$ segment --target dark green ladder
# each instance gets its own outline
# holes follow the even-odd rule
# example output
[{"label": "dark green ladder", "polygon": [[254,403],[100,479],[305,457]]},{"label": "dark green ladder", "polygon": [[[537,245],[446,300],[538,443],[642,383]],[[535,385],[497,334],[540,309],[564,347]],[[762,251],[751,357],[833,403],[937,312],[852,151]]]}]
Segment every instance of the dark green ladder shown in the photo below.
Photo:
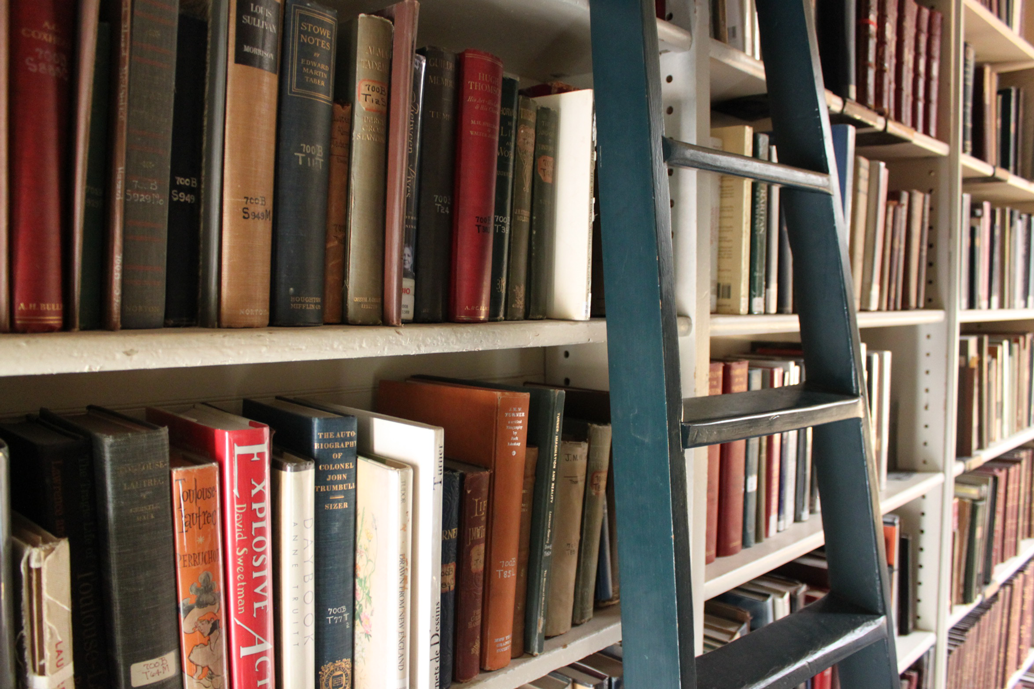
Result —
[{"label": "dark green ladder", "polygon": [[[653,0],[590,0],[594,84],[596,98],[604,267],[607,284],[608,346],[620,552],[625,680],[630,689],[794,687],[836,662],[844,689],[899,687],[883,539],[861,357],[844,237],[845,224],[836,177],[830,174],[834,160],[810,0],[756,0],[774,132],[783,164],[777,165],[681,143],[664,138],[657,33]],[[680,388],[667,166],[692,167],[780,184],[794,260],[795,290],[807,378],[804,386],[683,400]],[[814,425],[813,460],[820,493],[831,591],[824,599],[722,648],[695,659],[684,449],[791,430]]]}]

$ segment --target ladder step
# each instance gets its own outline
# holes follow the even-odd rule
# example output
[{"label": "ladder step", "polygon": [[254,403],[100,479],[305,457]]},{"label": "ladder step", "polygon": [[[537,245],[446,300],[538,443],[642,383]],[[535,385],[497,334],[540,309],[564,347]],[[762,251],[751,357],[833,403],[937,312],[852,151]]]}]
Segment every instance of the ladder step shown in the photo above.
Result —
[{"label": "ladder step", "polygon": [[690,144],[668,138],[663,138],[663,151],[666,163],[670,166],[692,168],[751,179],[831,195],[830,179],[829,175],[700,146]]},{"label": "ladder step", "polygon": [[688,448],[710,445],[805,428],[863,416],[862,397],[807,390],[802,384],[741,393],[697,397],[684,400],[682,429],[683,447]]},{"label": "ladder step", "polygon": [[887,621],[884,616],[868,614],[837,598],[836,594],[831,593],[811,605],[696,659],[697,689],[779,689],[795,687],[865,647],[887,638]]}]

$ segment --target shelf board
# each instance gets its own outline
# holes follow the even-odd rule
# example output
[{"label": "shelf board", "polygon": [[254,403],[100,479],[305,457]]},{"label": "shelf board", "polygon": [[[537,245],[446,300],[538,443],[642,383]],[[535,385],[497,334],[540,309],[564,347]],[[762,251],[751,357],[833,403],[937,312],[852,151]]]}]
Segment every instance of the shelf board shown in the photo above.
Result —
[{"label": "shelf board", "polygon": [[975,201],[988,201],[998,204],[1027,204],[1034,203],[1034,183],[1010,172],[1002,168],[996,168],[965,153],[962,157],[962,167],[964,191],[971,194]]},{"label": "shelf board", "polygon": [[1030,539],[1025,539],[1020,542],[1017,555],[997,565],[994,569],[992,576],[992,580],[977,597],[972,603],[953,605],[949,616],[948,629],[952,628],[980,604],[984,600],[993,596],[1000,588],[1005,583],[1025,564],[1034,556],[1034,538]]},{"label": "shelf board", "polygon": [[858,133],[856,153],[868,158],[887,161],[924,158],[947,157],[950,151],[949,144],[893,121],[887,121],[886,132]]},{"label": "shelf board", "polygon": [[961,154],[962,172],[963,179],[980,178],[992,177],[995,173],[995,167],[981,160],[970,154]]},{"label": "shelf board", "polygon": [[573,628],[565,634],[546,640],[544,652],[537,656],[526,655],[514,660],[506,667],[497,671],[480,673],[474,680],[462,685],[464,689],[512,689],[537,679],[556,669],[577,661],[608,646],[617,643],[621,638],[620,605],[597,609],[592,620]]},{"label": "shelf board", "polygon": [[[704,599],[708,600],[813,550],[825,544],[820,514],[812,514],[809,520],[792,524],[775,536],[731,556],[719,558],[705,566]],[[887,489],[881,494],[881,509],[883,513],[889,512],[925,494],[944,481],[944,475],[938,472],[892,472],[888,477]]]},{"label": "shelf board", "polygon": [[[742,316],[719,314],[710,314],[709,330],[711,337],[722,337],[791,332],[799,332],[797,314],[757,315]],[[946,316],[944,310],[924,309],[925,310],[858,312],[858,328],[871,328],[908,326],[942,322]]]},{"label": "shelf board", "polygon": [[762,94],[766,93],[767,89],[764,63],[716,39],[711,38],[709,44],[711,98],[712,102]]},{"label": "shelf board", "polygon": [[955,476],[975,469],[1009,451],[1034,439],[1034,426],[1022,430],[1006,438],[991,444],[986,448],[980,450],[972,456],[958,458],[953,468]]},{"label": "shelf board", "polygon": [[1017,671],[1012,674],[1006,685],[1006,689],[1011,689],[1017,685],[1022,677],[1034,666],[1034,648],[1028,654],[1026,658]]},{"label": "shelf board", "polygon": [[916,630],[910,634],[896,637],[896,644],[899,674],[906,670],[935,644],[936,638],[935,632]]},{"label": "shelf board", "polygon": [[971,44],[975,49],[977,63],[1006,63],[1018,65],[1034,66],[1034,47],[1022,37],[976,0],[964,0],[962,4],[964,9],[964,24],[965,42]]},{"label": "shelf board", "polygon": [[958,319],[960,323],[982,323],[1017,320],[1034,320],[1034,309],[968,309],[958,311]]}]

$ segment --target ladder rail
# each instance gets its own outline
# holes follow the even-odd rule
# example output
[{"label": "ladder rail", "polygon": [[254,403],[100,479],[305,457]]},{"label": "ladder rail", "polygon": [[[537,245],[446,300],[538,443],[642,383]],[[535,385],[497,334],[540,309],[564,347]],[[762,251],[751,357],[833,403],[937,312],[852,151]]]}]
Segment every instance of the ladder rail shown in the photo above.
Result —
[{"label": "ladder rail", "polygon": [[759,181],[827,194],[831,193],[829,175],[770,162],[759,159],[686,143],[669,138],[664,138],[663,143],[666,161],[669,165],[749,178]]}]

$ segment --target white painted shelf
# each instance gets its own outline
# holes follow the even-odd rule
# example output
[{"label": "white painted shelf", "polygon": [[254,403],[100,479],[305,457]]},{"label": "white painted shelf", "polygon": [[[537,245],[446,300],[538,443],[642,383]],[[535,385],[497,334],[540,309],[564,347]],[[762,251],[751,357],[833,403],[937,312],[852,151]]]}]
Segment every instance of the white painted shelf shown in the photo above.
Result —
[{"label": "white painted shelf", "polygon": [[992,580],[977,597],[973,602],[952,606],[948,624],[949,629],[957,624],[983,601],[997,593],[1001,586],[1005,583],[1024,565],[1034,556],[1034,538],[1022,540],[1019,545],[1018,552],[1016,556],[997,565],[992,573]]},{"label": "white painted shelf", "polygon": [[929,631],[915,630],[911,634],[896,637],[896,644],[899,673],[904,672],[929,649],[933,646],[936,640],[936,635]]},{"label": "white painted shelf", "polygon": [[954,476],[977,469],[985,463],[992,460],[1009,451],[1034,439],[1034,426],[1022,430],[1004,439],[991,444],[986,448],[980,450],[974,455],[970,457],[959,457],[953,466]]},{"label": "white painted shelf", "polygon": [[546,640],[544,652],[537,656],[526,655],[514,660],[505,668],[492,672],[484,672],[472,681],[462,684],[463,689],[512,689],[539,678],[560,667],[570,664],[621,640],[620,605],[610,607],[596,610],[592,620],[574,628],[565,634]]},{"label": "white painted shelf", "polygon": [[960,310],[958,314],[958,319],[960,323],[983,323],[1018,320],[1034,320],[1034,309],[968,309],[966,310]]},{"label": "white painted shelf", "polygon": [[[711,314],[709,318],[709,333],[713,337],[743,336],[776,333],[799,332],[799,326],[797,314],[756,315],[736,316],[738,315]],[[900,327],[942,322],[945,318],[945,310],[924,309],[923,310],[858,312],[858,328]]]},{"label": "white painted shelf", "polygon": [[1017,671],[1011,676],[1006,685],[1006,689],[1011,689],[1016,686],[1020,680],[1034,665],[1034,648],[1028,654],[1026,658]]},{"label": "white painted shelf", "polygon": [[964,0],[962,4],[964,11],[964,21],[965,41],[975,47],[977,63],[1003,63],[1015,66],[1034,66],[1034,47],[1026,40],[976,0]]},{"label": "white painted shelf", "polygon": [[[825,544],[820,514],[812,514],[808,521],[795,523],[775,536],[731,556],[718,558],[705,567],[704,600],[709,599],[766,573]],[[937,472],[892,472],[888,477],[887,489],[881,494],[881,512],[886,513],[892,511],[925,494],[944,482],[944,474]]]}]

